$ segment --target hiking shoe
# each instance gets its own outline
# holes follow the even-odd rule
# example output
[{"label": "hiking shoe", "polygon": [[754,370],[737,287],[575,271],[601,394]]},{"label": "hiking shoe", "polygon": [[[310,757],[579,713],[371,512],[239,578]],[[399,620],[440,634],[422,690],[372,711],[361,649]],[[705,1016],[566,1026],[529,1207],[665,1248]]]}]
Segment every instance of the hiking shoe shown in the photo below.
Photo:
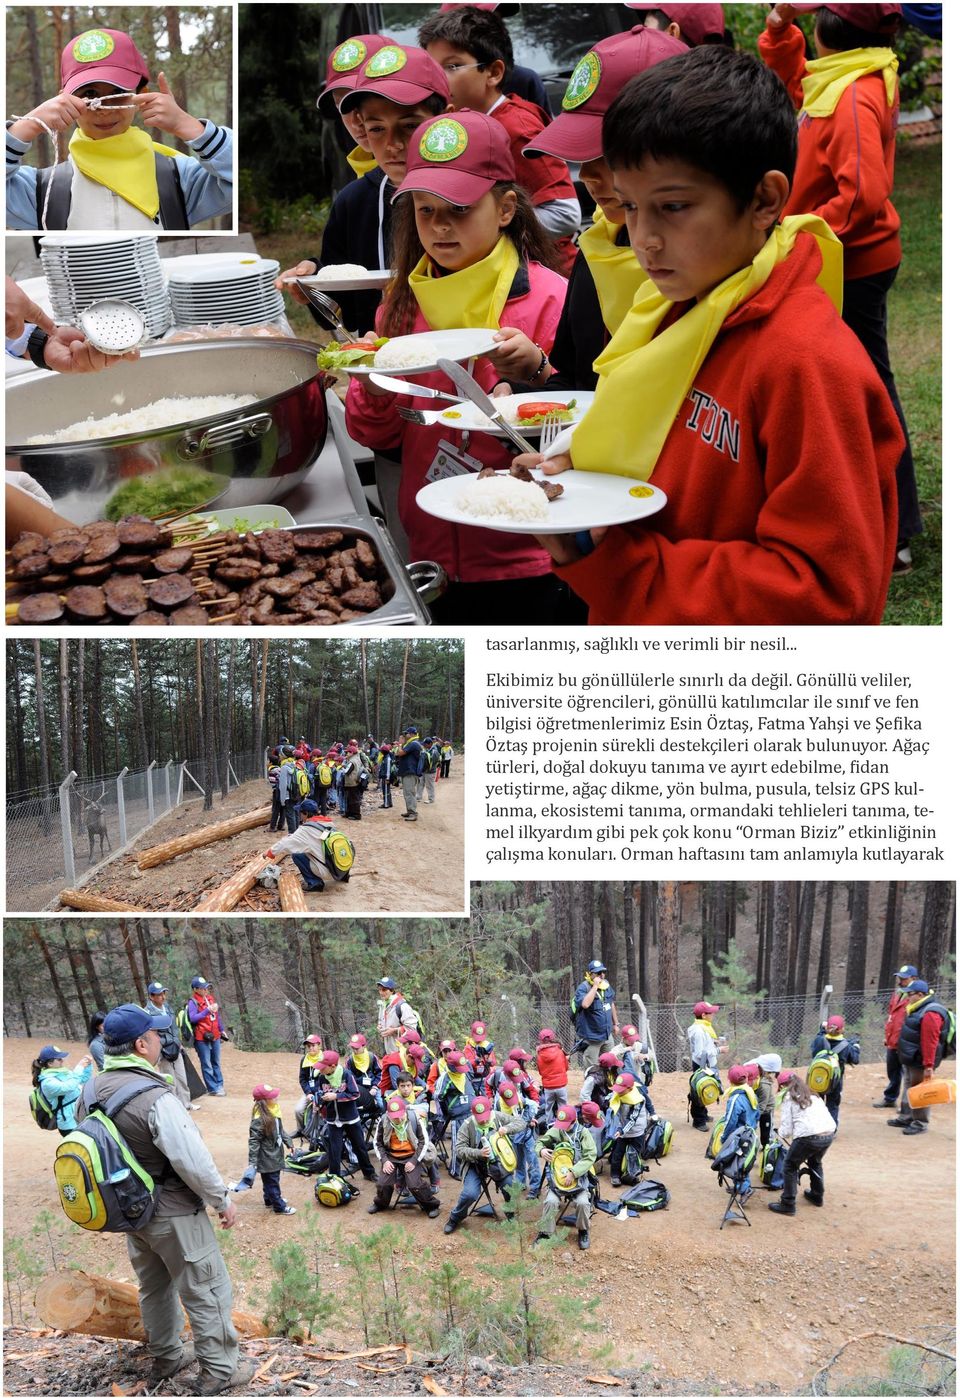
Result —
[{"label": "hiking shoe", "polygon": [[692,1123],[694,1129],[703,1132],[709,1132],[710,1128],[709,1124],[705,1123]]},{"label": "hiking shoe", "polygon": [[173,1376],[195,1360],[195,1345],[191,1342],[183,1346],[180,1356],[176,1359],[162,1358],[154,1358],[148,1376],[148,1386],[153,1386]]},{"label": "hiking shoe", "polygon": [[381,1211],[383,1211],[380,1205],[374,1202],[369,1206],[367,1210],[368,1214],[375,1214]]},{"label": "hiking shoe", "polygon": [[534,1242],[534,1246],[540,1243],[545,1242],[550,1240],[551,1235],[544,1232],[539,1232],[536,1237]]},{"label": "hiking shoe", "polygon": [[443,1229],[445,1234],[451,1234],[456,1231],[458,1224],[452,1220],[448,1220]]},{"label": "hiking shoe", "polygon": [[440,1206],[437,1204],[430,1207],[427,1211],[427,1217],[432,1219],[438,1217],[440,1212]]},{"label": "hiking shoe", "polygon": [[912,1124],[912,1118],[906,1118],[898,1116],[887,1120],[888,1126],[900,1128],[904,1128],[910,1124]]},{"label": "hiking shoe", "polygon": [[926,1124],[919,1121],[913,1120],[903,1127],[903,1135],[915,1135],[924,1133],[927,1129]]},{"label": "hiking shoe", "polygon": [[795,1204],[786,1204],[782,1200],[768,1204],[768,1209],[774,1213],[792,1216],[796,1214],[796,1208]]},{"label": "hiking shoe", "polygon": [[898,1106],[896,1099],[890,1100],[885,1099],[872,1103],[872,1106],[877,1109],[894,1109]]},{"label": "hiking shoe", "polygon": [[241,1360],[237,1365],[232,1374],[226,1377],[217,1374],[201,1373],[200,1382],[194,1391],[205,1398],[209,1395],[215,1395],[249,1384],[255,1372],[255,1365],[250,1360]]},{"label": "hiking shoe", "polygon": [[589,1234],[588,1230],[578,1230],[578,1248],[583,1251],[589,1250],[590,1245]]},{"label": "hiking shoe", "polygon": [[282,1208],[275,1209],[274,1212],[283,1215],[293,1215],[297,1212],[296,1208],[286,1203]]},{"label": "hiking shoe", "polygon": [[822,1207],[824,1203],[824,1199],[822,1195],[816,1196],[809,1190],[804,1190],[804,1198],[816,1207]]}]

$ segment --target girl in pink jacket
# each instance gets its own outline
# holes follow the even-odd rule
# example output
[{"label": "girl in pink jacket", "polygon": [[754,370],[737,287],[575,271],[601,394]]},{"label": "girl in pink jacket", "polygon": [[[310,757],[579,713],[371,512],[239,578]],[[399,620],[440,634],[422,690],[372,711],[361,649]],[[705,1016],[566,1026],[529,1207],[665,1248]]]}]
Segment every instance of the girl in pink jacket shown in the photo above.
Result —
[{"label": "girl in pink jacket", "polygon": [[[433,330],[508,325],[519,328],[548,354],[567,290],[564,279],[548,267],[553,253],[525,193],[516,185],[509,141],[501,124],[478,112],[460,111],[426,121],[413,133],[408,150],[407,174],[393,199],[399,200],[393,224],[393,262],[397,270],[377,314],[377,334],[395,336]],[[510,458],[502,440],[489,434],[458,431],[454,423],[430,427],[403,421],[396,412],[399,406],[436,407],[436,403],[420,397],[388,394],[363,379],[353,379],[346,398],[347,428],[356,440],[378,451],[401,450],[400,516],[410,542],[411,558],[435,560],[446,569],[452,584],[434,610],[434,620],[456,624],[548,624],[564,621],[565,593],[551,572],[549,556],[532,537],[451,524],[428,515],[416,505],[416,493],[429,481],[459,473],[444,442],[475,471],[484,465],[506,468]],[[488,394],[510,369],[508,356],[477,359],[473,375]],[[424,384],[449,392],[448,378],[438,373],[417,376]]]}]

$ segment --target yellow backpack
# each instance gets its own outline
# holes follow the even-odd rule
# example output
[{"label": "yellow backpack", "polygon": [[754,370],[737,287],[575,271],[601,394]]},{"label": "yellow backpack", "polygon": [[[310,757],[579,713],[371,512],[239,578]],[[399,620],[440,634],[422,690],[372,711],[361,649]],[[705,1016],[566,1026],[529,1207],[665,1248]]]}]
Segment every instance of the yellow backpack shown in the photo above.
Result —
[{"label": "yellow backpack", "polygon": [[355,848],[350,840],[340,831],[331,831],[324,839],[325,860],[330,871],[337,881],[348,881],[355,859]]}]

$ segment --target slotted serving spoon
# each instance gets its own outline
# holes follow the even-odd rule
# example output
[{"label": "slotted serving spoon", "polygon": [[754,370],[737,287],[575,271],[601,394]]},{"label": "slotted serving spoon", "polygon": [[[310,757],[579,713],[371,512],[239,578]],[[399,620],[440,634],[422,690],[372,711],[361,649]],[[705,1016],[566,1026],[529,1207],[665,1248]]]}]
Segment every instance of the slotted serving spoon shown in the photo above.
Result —
[{"label": "slotted serving spoon", "polygon": [[133,306],[122,301],[104,300],[92,304],[81,313],[78,319],[78,327],[95,348],[108,355],[122,355],[138,348],[144,343],[146,336],[145,317]]}]

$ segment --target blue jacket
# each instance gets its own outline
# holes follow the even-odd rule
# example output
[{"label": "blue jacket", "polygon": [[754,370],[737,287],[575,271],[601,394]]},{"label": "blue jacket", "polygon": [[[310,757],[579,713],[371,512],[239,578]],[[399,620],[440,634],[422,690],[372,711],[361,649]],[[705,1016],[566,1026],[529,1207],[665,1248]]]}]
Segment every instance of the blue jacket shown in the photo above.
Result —
[{"label": "blue jacket", "polygon": [[728,1098],[723,1120],[724,1124],[721,1140],[725,1141],[733,1131],[742,1126],[748,1126],[756,1130],[759,1123],[759,1108],[752,1105],[746,1092],[741,1089],[734,1088]]},{"label": "blue jacket", "polygon": [[[175,159],[190,227],[208,219],[233,212],[233,138],[230,130],[206,119],[203,133],[195,140],[187,142],[194,156],[177,155]],[[8,131],[6,139],[7,171],[6,180],[7,228],[34,231],[38,229],[37,206],[37,169],[22,164],[23,155],[30,149],[30,143],[13,138]]]},{"label": "blue jacket", "polygon": [[615,999],[615,992],[612,987],[602,992],[598,992],[593,1002],[588,1008],[584,1009],[581,1003],[592,987],[586,980],[577,987],[574,1000],[577,1012],[575,1028],[578,1035],[591,1043],[604,1042],[612,1036],[613,1026],[612,1005]]},{"label": "blue jacket", "polygon": [[860,1045],[841,1037],[839,1040],[830,1040],[822,1030],[812,1039],[810,1051],[812,1056],[825,1050],[836,1053],[839,1061],[841,1078],[842,1081],[846,1066],[857,1066],[860,1061]]},{"label": "blue jacket", "polygon": [[93,1072],[93,1064],[87,1064],[79,1071],[62,1067],[51,1067],[40,1070],[39,1086],[46,1101],[54,1111],[58,1128],[64,1132],[73,1130],[77,1124],[75,1109],[85,1084]]},{"label": "blue jacket", "polygon": [[409,742],[405,744],[397,760],[397,770],[400,776],[411,775],[419,775],[423,748],[419,740],[412,737]]}]

